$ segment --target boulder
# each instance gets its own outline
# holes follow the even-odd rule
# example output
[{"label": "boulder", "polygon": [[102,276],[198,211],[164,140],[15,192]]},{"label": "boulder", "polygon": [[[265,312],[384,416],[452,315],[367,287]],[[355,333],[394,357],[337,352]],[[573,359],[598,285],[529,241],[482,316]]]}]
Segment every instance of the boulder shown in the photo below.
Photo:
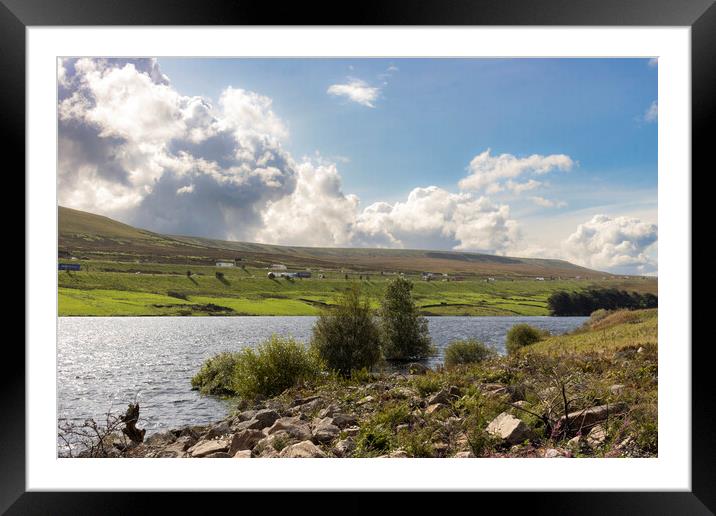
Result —
[{"label": "boulder", "polygon": [[269,447],[264,449],[259,456],[261,458],[279,458],[280,456],[279,452],[277,451],[273,448]]},{"label": "boulder", "polygon": [[628,409],[625,403],[616,403],[614,404],[607,404],[572,412],[567,415],[560,418],[555,426],[553,434],[558,435],[565,431],[568,422],[570,436],[579,432],[583,432],[598,424],[607,420],[611,417],[615,417],[624,413]]},{"label": "boulder", "polygon": [[171,444],[170,444],[160,451],[156,456],[163,458],[180,458],[186,455],[185,449],[181,443],[176,442]]},{"label": "boulder", "polygon": [[266,435],[263,431],[254,429],[247,429],[233,435],[228,453],[233,456],[237,451],[244,450],[251,450],[258,442],[266,437]]},{"label": "boulder", "polygon": [[358,426],[352,426],[345,429],[344,430],[345,435],[349,437],[353,437],[357,436],[360,431],[360,427]]},{"label": "boulder", "polygon": [[588,433],[586,438],[586,442],[590,447],[595,448],[603,445],[607,438],[607,434],[605,429],[600,425],[596,425]]},{"label": "boulder", "polygon": [[351,415],[340,413],[336,413],[332,415],[333,424],[337,426],[342,429],[350,426],[356,425],[359,419],[355,415]]},{"label": "boulder", "polygon": [[182,435],[176,439],[175,444],[181,445],[184,451],[188,450],[192,446],[199,440],[197,438],[190,435]]},{"label": "boulder", "polygon": [[304,440],[304,441],[294,444],[283,449],[279,455],[283,458],[325,458],[326,456],[324,452],[309,440]]},{"label": "boulder", "polygon": [[511,445],[519,444],[532,437],[532,433],[528,426],[520,419],[507,412],[502,412],[487,426],[486,430],[489,434],[494,435],[502,439],[504,443]]},{"label": "boulder", "polygon": [[322,419],[328,417],[332,417],[336,414],[340,412],[340,408],[338,405],[334,404],[330,404],[329,406],[323,409],[319,412],[318,417]]},{"label": "boulder", "polygon": [[218,452],[226,452],[229,447],[229,440],[217,439],[215,440],[202,440],[187,450],[187,452],[193,457],[203,457]]},{"label": "boulder", "polygon": [[279,414],[275,411],[270,409],[263,409],[258,411],[257,411],[253,418],[248,422],[246,429],[260,430],[264,428],[270,427],[276,420],[280,418]]},{"label": "boulder", "polygon": [[202,439],[206,440],[213,439],[217,437],[221,437],[229,434],[232,432],[231,428],[228,422],[222,422],[214,426],[212,426],[202,435]]},{"label": "boulder", "polygon": [[251,458],[251,450],[240,450],[233,454],[233,458]]},{"label": "boulder", "polygon": [[277,451],[281,451],[286,445],[291,444],[292,437],[285,431],[278,431],[261,439],[256,445],[257,448],[262,449],[271,448]]},{"label": "boulder", "polygon": [[475,455],[470,451],[459,451],[461,452],[457,452],[454,456],[456,458],[475,458]]},{"label": "boulder", "polygon": [[286,417],[277,419],[274,423],[266,432],[269,435],[273,434],[279,431],[284,431],[292,437],[303,441],[311,439],[312,433],[309,425],[305,422],[296,417]]},{"label": "boulder", "polygon": [[319,443],[326,443],[331,441],[337,437],[340,432],[340,428],[333,423],[333,418],[327,417],[318,421],[314,426],[313,435],[314,440]]},{"label": "boulder", "polygon": [[354,440],[350,437],[339,441],[338,441],[333,448],[333,452],[336,456],[341,457],[345,457],[349,456],[355,448],[355,444]]},{"label": "boulder", "polygon": [[252,420],[258,411],[256,410],[246,410],[237,414],[234,419],[234,423],[240,423],[240,422]]}]

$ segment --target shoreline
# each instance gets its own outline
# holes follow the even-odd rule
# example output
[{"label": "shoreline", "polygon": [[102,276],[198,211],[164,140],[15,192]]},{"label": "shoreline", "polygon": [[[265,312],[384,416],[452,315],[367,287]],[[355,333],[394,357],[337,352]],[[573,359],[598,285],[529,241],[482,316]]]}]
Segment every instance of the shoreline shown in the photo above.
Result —
[{"label": "shoreline", "polygon": [[[362,373],[346,379],[331,374],[288,389],[277,396],[251,401],[227,397],[232,408],[224,418],[205,425],[187,425],[150,434],[141,443],[128,443],[126,437],[110,437],[102,457],[223,458],[363,457],[395,458],[420,457],[492,458],[499,457],[654,457],[658,455],[657,398],[658,371],[657,310],[616,312],[572,333],[547,338],[510,355],[496,357],[477,363],[431,369],[420,363],[410,363],[404,372]],[[563,404],[562,388],[571,402]]]}]

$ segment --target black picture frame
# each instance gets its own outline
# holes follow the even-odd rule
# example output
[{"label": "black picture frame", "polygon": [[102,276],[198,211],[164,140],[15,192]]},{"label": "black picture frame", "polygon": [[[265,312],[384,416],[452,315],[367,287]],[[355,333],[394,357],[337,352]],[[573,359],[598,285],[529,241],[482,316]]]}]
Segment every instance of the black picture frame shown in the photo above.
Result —
[{"label": "black picture frame", "polygon": [[[713,0],[480,0],[367,0],[354,10],[343,3],[322,1],[277,3],[257,0],[186,1],[158,0],[0,0],[0,114],[0,130],[6,159],[11,155],[19,168],[25,165],[25,30],[27,26],[144,25],[458,25],[691,26],[692,118],[692,170],[701,169],[704,175],[714,169],[709,154],[713,145],[708,129],[716,114],[716,7]],[[594,514],[712,514],[716,509],[715,443],[713,390],[708,355],[709,341],[692,348],[692,490],[688,492],[625,492],[480,494],[480,507],[486,509],[491,502],[506,503],[510,510],[536,512]],[[0,511],[9,514],[121,514],[149,508],[149,494],[60,492],[54,493],[25,492],[25,381],[24,354],[20,351],[13,367],[4,367],[0,395],[3,417],[0,426]],[[160,494],[162,510],[184,513],[203,501],[184,493]],[[349,511],[367,510],[360,502],[364,495],[352,492],[339,502],[323,493],[321,503],[335,510],[344,507]],[[423,506],[425,494],[415,494],[401,503],[403,511]],[[227,495],[213,494],[211,500],[226,501]],[[241,493],[242,504],[256,501]],[[291,506],[302,502],[293,495]],[[6,347],[18,345],[7,339]],[[687,341],[673,345],[692,345]]]}]

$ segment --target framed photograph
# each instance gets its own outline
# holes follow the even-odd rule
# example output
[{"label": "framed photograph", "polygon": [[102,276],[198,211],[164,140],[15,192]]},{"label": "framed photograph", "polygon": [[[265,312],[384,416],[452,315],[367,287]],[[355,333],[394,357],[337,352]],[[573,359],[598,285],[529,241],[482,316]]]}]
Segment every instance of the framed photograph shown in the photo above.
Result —
[{"label": "framed photograph", "polygon": [[2,460],[0,508],[8,514],[98,512],[128,512],[138,501],[111,491],[400,491],[531,492],[509,501],[538,512],[709,514],[714,510],[713,443],[706,352],[692,345],[691,170],[705,164],[716,83],[716,7],[708,0],[672,5],[644,2],[525,2],[375,3],[351,17],[321,3],[280,8],[255,2],[181,3],[1,1],[0,18],[4,139],[26,171],[26,313],[25,370],[8,368],[3,398]]}]

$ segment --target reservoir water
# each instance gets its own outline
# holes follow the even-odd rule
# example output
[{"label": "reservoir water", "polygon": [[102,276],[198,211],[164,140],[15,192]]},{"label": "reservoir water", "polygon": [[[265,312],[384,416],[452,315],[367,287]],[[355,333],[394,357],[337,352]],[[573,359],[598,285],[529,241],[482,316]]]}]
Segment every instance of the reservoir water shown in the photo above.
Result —
[{"label": "reservoir water", "polygon": [[[148,434],[189,424],[202,424],[221,419],[227,414],[228,402],[190,390],[190,381],[205,359],[223,351],[236,351],[246,346],[254,346],[273,333],[291,335],[305,343],[309,340],[315,317],[247,317],[63,317],[58,319],[57,374],[58,417],[79,421],[91,417],[100,420],[109,410],[122,412],[130,401],[139,400],[141,409],[140,427],[148,429]],[[427,362],[430,367],[442,363],[443,348],[452,340],[473,337],[495,346],[503,352],[506,332],[515,324],[523,322],[559,334],[575,329],[585,321],[587,317],[429,317],[429,329],[438,353]]]}]

